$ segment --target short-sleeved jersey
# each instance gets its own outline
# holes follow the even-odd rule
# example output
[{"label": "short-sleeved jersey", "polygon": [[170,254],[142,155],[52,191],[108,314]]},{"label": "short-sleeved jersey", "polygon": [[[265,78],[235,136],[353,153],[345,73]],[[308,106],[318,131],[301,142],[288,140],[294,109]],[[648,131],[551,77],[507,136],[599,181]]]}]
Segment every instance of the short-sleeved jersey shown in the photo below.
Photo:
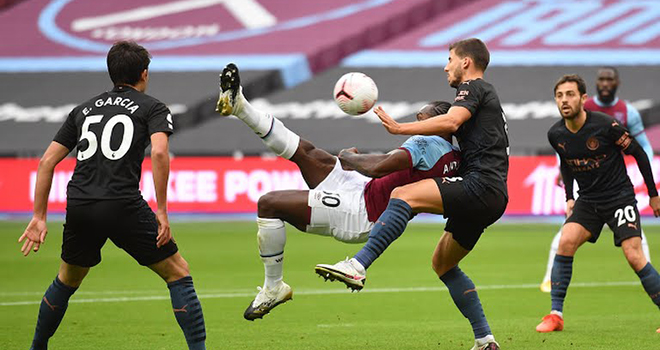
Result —
[{"label": "short-sleeved jersey", "polygon": [[141,196],[139,189],[142,162],[145,154],[145,149],[150,143],[150,135],[161,131],[170,135],[173,131],[172,117],[169,110],[163,103],[152,97],[127,86],[115,86],[112,91],[105,92],[74,108],[56,135],[54,140],[71,150],[77,147],[77,163],[71,180],[67,187],[67,199],[92,199],[96,200],[133,198]]},{"label": "short-sleeved jersey", "polygon": [[554,124],[548,132],[548,139],[551,145],[559,155],[563,163],[568,167],[578,184],[578,193],[581,200],[595,203],[612,201],[617,199],[634,200],[635,196],[633,186],[627,174],[622,152],[626,151],[631,141],[631,137],[626,129],[615,119],[603,113],[588,111],[585,123],[577,133],[573,133],[567,129],[563,119]]},{"label": "short-sleeved jersey", "polygon": [[597,96],[594,96],[587,99],[584,105],[584,110],[596,111],[604,113],[616,119],[624,128],[628,129],[630,133],[637,141],[647,154],[651,161],[653,158],[653,150],[646,134],[642,119],[640,113],[629,103],[620,99],[617,96],[611,104],[606,104],[599,100]]},{"label": "short-sleeved jersey", "polygon": [[462,162],[459,174],[463,178],[466,189],[478,196],[483,192],[484,187],[495,188],[508,197],[507,182],[509,162],[508,157],[508,151],[509,143],[505,116],[501,106],[499,98],[493,86],[482,79],[464,81],[457,87],[457,91],[453,106],[459,106],[468,109],[471,114],[471,118],[461,125],[454,135],[457,139],[461,150]]},{"label": "short-sleeved jersey", "polygon": [[400,148],[410,155],[410,168],[394,172],[380,178],[375,178],[366,184],[364,194],[366,208],[369,221],[375,222],[386,208],[389,201],[391,192],[397,187],[428,178],[456,176],[460,161],[460,151],[446,140],[438,136],[423,136],[418,135],[410,137]]}]

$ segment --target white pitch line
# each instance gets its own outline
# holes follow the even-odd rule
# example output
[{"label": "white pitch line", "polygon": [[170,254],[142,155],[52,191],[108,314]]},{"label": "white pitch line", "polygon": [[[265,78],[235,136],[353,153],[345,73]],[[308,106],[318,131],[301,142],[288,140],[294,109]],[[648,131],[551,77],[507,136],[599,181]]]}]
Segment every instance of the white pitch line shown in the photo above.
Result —
[{"label": "white pitch line", "polygon": [[[78,299],[71,299],[68,303],[100,303],[119,302],[142,301],[167,300],[171,298],[166,295],[153,295],[149,296],[120,297],[106,298]],[[444,287],[440,286],[434,287],[418,287],[396,288],[380,288],[366,289],[360,292],[369,294],[376,293],[395,293],[418,292],[444,292],[448,290]],[[573,283],[569,286],[572,288],[581,288],[631,286],[636,286],[640,285],[640,281],[621,281],[617,282],[595,282]],[[200,299],[218,299],[235,298],[254,297],[256,292],[221,292],[219,293],[198,294]],[[486,285],[478,286],[476,290],[496,290],[519,289],[534,289],[539,288],[539,283],[531,283],[527,284],[503,285]],[[312,289],[296,291],[295,295],[332,295],[347,294],[348,292],[344,290],[334,289]],[[36,300],[9,302],[1,302],[0,306],[12,306],[33,305],[40,304],[41,300]]]}]

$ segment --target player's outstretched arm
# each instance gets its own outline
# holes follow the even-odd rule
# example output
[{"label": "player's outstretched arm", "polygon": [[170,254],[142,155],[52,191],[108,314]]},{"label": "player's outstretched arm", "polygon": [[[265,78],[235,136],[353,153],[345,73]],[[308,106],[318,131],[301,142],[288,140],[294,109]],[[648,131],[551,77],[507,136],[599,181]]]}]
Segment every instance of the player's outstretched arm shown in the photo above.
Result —
[{"label": "player's outstretched arm", "polygon": [[380,105],[374,109],[375,114],[379,117],[384,127],[392,134],[417,135],[450,135],[456,132],[460,126],[464,123],[471,117],[471,113],[467,108],[459,106],[452,106],[446,114],[420,121],[408,123],[398,123],[385,112]]},{"label": "player's outstretched arm", "polygon": [[168,134],[161,132],[157,132],[151,135],[151,141],[152,147],[151,152],[152,168],[157,204],[157,210],[156,215],[158,226],[157,247],[161,247],[169,242],[171,238],[171,233],[167,210],[167,189],[170,167],[169,149]]},{"label": "player's outstretched arm", "polygon": [[612,131],[616,143],[621,149],[625,153],[633,156],[643,177],[650,199],[650,205],[656,217],[660,216],[660,200],[656,186],[650,162],[647,154],[639,144],[636,139],[630,136],[626,130],[622,128],[617,123],[613,123]]},{"label": "player's outstretched arm", "polygon": [[406,151],[399,149],[394,150],[386,154],[359,154],[356,148],[343,149],[338,156],[343,168],[347,170],[354,170],[368,177],[377,178],[385,176],[396,171],[406,169],[411,167],[411,162],[410,157]]},{"label": "player's outstretched arm", "polygon": [[52,141],[39,163],[36,182],[34,199],[33,216],[25,231],[20,237],[18,242],[24,242],[21,250],[24,256],[27,256],[32,249],[36,253],[45,241],[47,233],[47,227],[46,223],[48,198],[52,182],[55,167],[65,158],[70,151],[68,148],[57,142]]}]

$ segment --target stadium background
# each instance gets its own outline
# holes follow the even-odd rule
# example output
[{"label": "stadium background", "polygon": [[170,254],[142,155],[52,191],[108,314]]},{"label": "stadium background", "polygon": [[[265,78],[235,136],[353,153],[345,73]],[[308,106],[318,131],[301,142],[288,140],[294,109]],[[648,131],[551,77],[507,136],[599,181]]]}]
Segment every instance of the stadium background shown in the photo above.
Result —
[{"label": "stadium background", "polygon": [[[369,272],[369,282],[363,293],[351,294],[338,285],[324,285],[312,275],[315,263],[334,262],[358,248],[289,230],[284,279],[295,288],[296,300],[277,308],[263,322],[247,323],[241,316],[264,275],[254,239],[256,201],[265,191],[305,187],[296,167],[271,155],[247,126],[232,118],[220,118],[213,112],[217,91],[217,74],[228,61],[240,66],[246,95],[260,108],[268,109],[294,131],[331,152],[356,145],[362,152],[383,152],[399,146],[405,138],[388,135],[371,114],[356,118],[343,115],[331,99],[333,83],[347,71],[363,71],[378,83],[381,103],[393,117],[408,120],[425,101],[454,98],[443,71],[449,42],[474,35],[486,41],[493,57],[485,78],[495,84],[508,117],[511,144],[510,203],[503,221],[489,229],[462,266],[475,282],[494,331],[504,349],[632,349],[657,347],[657,311],[609,238],[581,249],[569,293],[566,331],[542,336],[532,330],[548,310],[549,296],[538,291],[550,243],[564,212],[563,190],[555,185],[557,166],[546,139],[546,131],[559,117],[551,94],[554,81],[564,73],[580,73],[587,81],[589,94],[595,93],[594,81],[598,65],[618,66],[622,81],[618,94],[639,108],[655,153],[660,152],[660,99],[657,92],[660,69],[660,1],[592,0],[331,0],[170,0],[166,1],[0,0],[0,262],[4,268],[0,286],[0,349],[23,349],[29,343],[43,290],[57,272],[67,185],[76,158],[70,157],[57,167],[50,198],[49,237],[37,255],[22,259],[16,241],[29,218],[38,159],[72,107],[111,86],[105,67],[105,54],[113,41],[132,38],[153,53],[149,93],[170,106],[178,130],[171,139],[172,169],[169,196],[174,235],[191,266],[205,314],[210,348],[243,349],[467,349],[472,345],[469,327],[429,268],[429,257],[443,227],[436,222],[413,224]],[[108,243],[103,250],[103,263],[89,274],[50,345],[54,349],[182,349],[186,345],[170,313],[169,297],[160,279],[147,273],[121,250]],[[660,220],[650,218],[642,178],[629,158],[628,163],[654,260],[660,250]],[[149,159],[144,163],[142,194],[154,204]],[[660,180],[660,156],[652,163],[656,181]]]},{"label": "stadium background", "polygon": [[[103,58],[110,44],[118,39],[133,39],[146,46],[153,55],[149,93],[167,103],[175,115],[177,133],[171,138],[172,170],[169,199],[172,213],[251,214],[260,195],[274,189],[306,188],[294,165],[274,158],[245,125],[232,118],[219,118],[213,110],[217,88],[217,74],[227,62],[236,62],[241,69],[246,94],[256,106],[272,112],[296,132],[332,153],[354,145],[363,152],[383,152],[399,146],[404,138],[387,134],[372,113],[356,118],[345,115],[333,104],[331,93],[335,80],[347,71],[361,71],[371,76],[380,87],[379,103],[396,118],[407,121],[425,101],[453,99],[453,90],[447,86],[443,69],[448,43],[469,36],[481,37],[489,46],[493,57],[485,79],[495,82],[508,118],[511,146],[510,203],[507,216],[562,215],[563,195],[553,183],[557,169],[544,133],[559,118],[550,93],[554,82],[562,73],[579,72],[588,82],[589,93],[593,95],[596,67],[606,64],[618,66],[623,81],[618,94],[639,108],[655,151],[660,150],[660,116],[655,85],[659,77],[660,43],[658,25],[660,6],[656,1],[437,1],[422,0],[287,1],[286,10],[276,0],[224,1],[142,1],[139,6],[126,0],[88,6],[84,1],[60,0],[55,1],[3,1],[0,16],[0,86],[0,168],[0,212],[6,215],[30,212],[37,160],[72,107],[96,92],[111,88]],[[62,213],[65,202],[65,187],[75,161],[70,158],[56,170],[50,210]],[[643,182],[633,163],[631,169],[643,213],[649,215]],[[148,176],[143,176],[143,193],[153,199]],[[660,161],[656,159],[653,164],[657,180]],[[148,162],[143,171],[149,176]]]}]

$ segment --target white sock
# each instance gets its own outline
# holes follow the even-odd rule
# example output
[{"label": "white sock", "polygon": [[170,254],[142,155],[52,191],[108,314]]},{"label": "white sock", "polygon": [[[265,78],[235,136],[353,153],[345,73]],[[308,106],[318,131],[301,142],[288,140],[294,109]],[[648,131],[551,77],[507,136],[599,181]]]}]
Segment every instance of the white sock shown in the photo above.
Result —
[{"label": "white sock", "polygon": [[554,259],[556,255],[558,249],[561,236],[561,228],[554,237],[551,246],[550,250],[547,264],[546,271],[543,281],[545,281],[550,280],[551,276]]},{"label": "white sock", "polygon": [[550,314],[554,314],[559,316],[559,317],[563,319],[563,312],[555,310],[552,310]]},{"label": "white sock", "polygon": [[264,288],[271,288],[275,287],[283,280],[283,269],[284,249],[286,242],[286,234],[283,220],[277,219],[257,218],[258,231],[257,235],[260,255],[264,266],[265,275]]},{"label": "white sock", "polygon": [[475,339],[475,342],[477,346],[481,346],[485,345],[489,343],[495,342],[495,339],[493,335],[491,334],[488,335],[484,337]]},{"label": "white sock", "polygon": [[647,238],[643,231],[641,232],[641,236],[642,240],[641,241],[643,252],[646,258],[649,263],[651,262],[650,252],[648,243]]},{"label": "white sock", "polygon": [[352,258],[348,261],[350,261],[352,265],[356,268],[359,273],[364,274],[366,273],[366,269],[364,267],[357,259],[353,258]]},{"label": "white sock", "polygon": [[237,95],[233,110],[234,115],[247,124],[275,154],[289,160],[295,153],[299,145],[300,137],[285,127],[282,122],[268,113],[258,110],[251,105],[243,95],[241,90]]}]

